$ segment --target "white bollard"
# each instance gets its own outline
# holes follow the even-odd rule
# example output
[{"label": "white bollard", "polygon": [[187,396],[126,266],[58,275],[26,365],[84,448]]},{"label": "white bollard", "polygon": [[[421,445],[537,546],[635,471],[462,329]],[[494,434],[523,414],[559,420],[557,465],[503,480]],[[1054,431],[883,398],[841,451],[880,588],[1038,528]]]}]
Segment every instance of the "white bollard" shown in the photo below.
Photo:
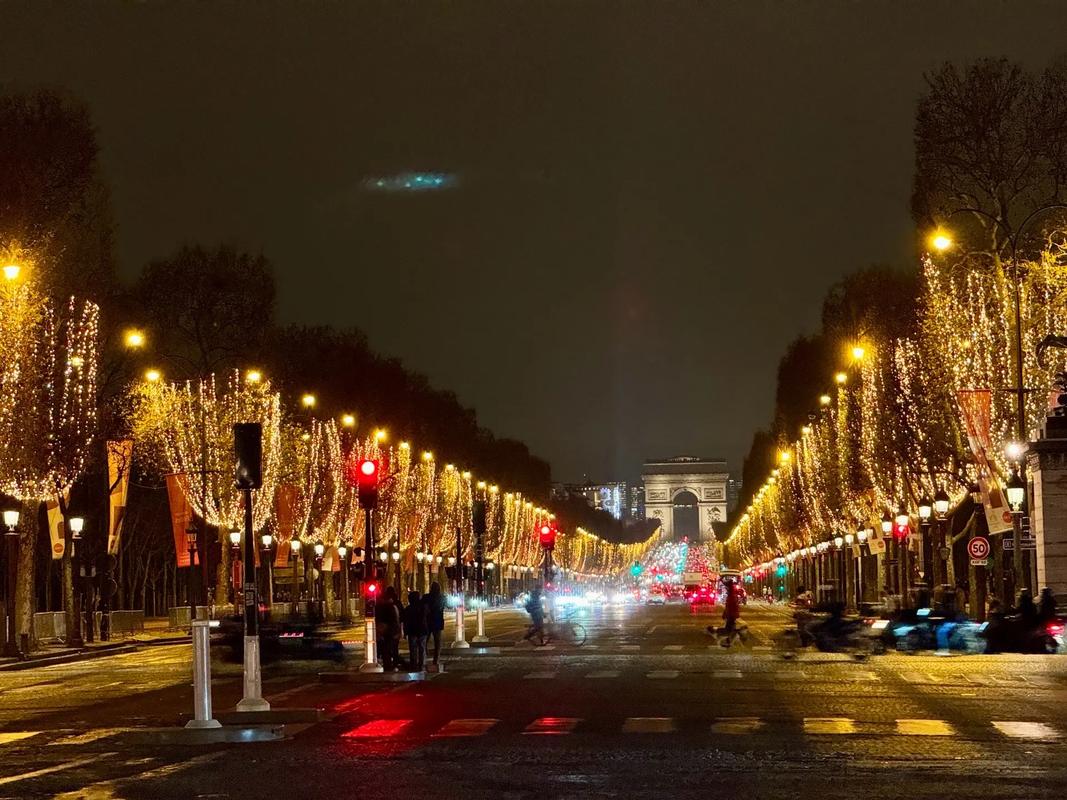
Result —
[{"label": "white bollard", "polygon": [[460,597],[456,610],[456,640],[451,644],[452,649],[462,649],[469,648],[470,644],[465,640],[465,612],[464,601]]},{"label": "white bollard", "polygon": [[245,712],[270,711],[270,705],[262,696],[262,688],[259,642],[258,636],[244,636],[244,666],[243,697],[236,707],[236,711]]},{"label": "white bollard", "polygon": [[210,628],[218,626],[218,621],[196,620],[192,622],[193,653],[194,717],[184,727],[194,729],[206,729],[221,728],[221,723],[213,718],[211,686],[210,637]]},{"label": "white bollard", "polygon": [[375,621],[372,614],[368,614],[365,619],[365,660],[358,671],[365,673],[383,673],[383,666],[378,663],[377,658],[376,628]]},{"label": "white bollard", "polygon": [[477,633],[472,639],[472,643],[477,644],[487,644],[489,640],[485,633],[484,620],[484,608],[480,601],[476,608]]}]

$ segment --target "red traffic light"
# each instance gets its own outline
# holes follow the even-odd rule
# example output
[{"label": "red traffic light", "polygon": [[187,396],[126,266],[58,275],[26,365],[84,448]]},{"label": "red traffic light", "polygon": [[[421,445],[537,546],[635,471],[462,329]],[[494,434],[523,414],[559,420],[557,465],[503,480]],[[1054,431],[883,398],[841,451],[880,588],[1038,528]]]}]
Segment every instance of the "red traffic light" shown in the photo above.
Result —
[{"label": "red traffic light", "polygon": [[378,589],[378,585],[373,582],[369,582],[366,587],[366,592],[368,595],[373,597],[377,593]]},{"label": "red traffic light", "polygon": [[360,464],[359,469],[361,475],[369,478],[374,477],[377,472],[378,466],[376,461],[367,459],[362,461]]},{"label": "red traffic light", "polygon": [[539,529],[539,537],[541,546],[547,548],[552,548],[554,544],[557,535],[557,531],[555,527],[547,523],[543,523]]},{"label": "red traffic light", "polygon": [[356,470],[356,480],[357,496],[360,506],[365,509],[373,509],[377,506],[380,474],[380,464],[378,460],[370,459],[363,459],[358,462]]}]

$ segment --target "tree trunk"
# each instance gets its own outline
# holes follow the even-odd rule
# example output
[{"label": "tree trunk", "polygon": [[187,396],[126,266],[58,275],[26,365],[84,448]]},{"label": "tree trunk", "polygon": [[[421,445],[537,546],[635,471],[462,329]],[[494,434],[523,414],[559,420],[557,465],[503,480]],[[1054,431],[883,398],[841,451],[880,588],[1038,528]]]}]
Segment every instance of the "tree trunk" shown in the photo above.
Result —
[{"label": "tree trunk", "polygon": [[16,609],[15,613],[17,632],[21,642],[22,634],[28,634],[30,650],[36,649],[36,641],[33,626],[33,615],[35,611],[35,577],[34,572],[36,544],[38,532],[38,520],[39,502],[24,503],[20,520],[21,533],[19,543],[18,570],[15,595]]}]

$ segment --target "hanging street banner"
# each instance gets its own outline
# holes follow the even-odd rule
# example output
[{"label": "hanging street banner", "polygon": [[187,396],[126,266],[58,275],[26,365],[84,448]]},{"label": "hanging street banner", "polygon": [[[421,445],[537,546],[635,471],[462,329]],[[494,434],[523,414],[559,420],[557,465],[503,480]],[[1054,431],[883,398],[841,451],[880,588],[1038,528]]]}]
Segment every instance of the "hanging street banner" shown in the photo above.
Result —
[{"label": "hanging street banner", "polygon": [[966,429],[969,446],[975,458],[978,475],[978,482],[983,498],[983,506],[989,533],[995,534],[1012,530],[1011,514],[1003,491],[989,461],[989,454],[994,451],[990,435],[992,394],[989,389],[958,390],[957,399]]},{"label": "hanging street banner", "polygon": [[192,519],[192,509],[186,497],[186,478],[184,474],[171,473],[165,476],[169,505],[171,513],[172,531],[175,547],[176,561],[179,568],[190,566],[190,556],[186,531]]},{"label": "hanging street banner", "polygon": [[107,442],[108,477],[110,490],[109,509],[109,528],[107,553],[114,555],[118,553],[123,522],[126,510],[132,455],[133,441],[128,439]]},{"label": "hanging street banner", "polygon": [[296,509],[298,498],[298,487],[293,484],[282,483],[275,488],[275,530],[276,546],[275,567],[281,568],[288,566],[291,550],[290,543],[292,539],[295,527]]},{"label": "hanging street banner", "polygon": [[65,541],[63,520],[58,497],[46,501],[47,521],[51,546],[51,556],[53,560],[61,559],[65,551]]}]

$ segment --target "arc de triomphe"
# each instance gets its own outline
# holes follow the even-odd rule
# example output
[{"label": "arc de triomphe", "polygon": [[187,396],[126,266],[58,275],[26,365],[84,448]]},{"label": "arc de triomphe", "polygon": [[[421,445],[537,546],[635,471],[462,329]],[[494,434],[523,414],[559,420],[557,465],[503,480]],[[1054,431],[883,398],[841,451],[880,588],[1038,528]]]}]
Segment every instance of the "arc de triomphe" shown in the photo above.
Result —
[{"label": "arc de triomphe", "polygon": [[642,473],[645,493],[646,518],[659,520],[665,534],[672,538],[688,535],[701,541],[713,541],[715,537],[715,523],[725,523],[727,512],[727,486],[729,475],[725,461],[695,457],[681,456],[667,459],[645,461]]}]

